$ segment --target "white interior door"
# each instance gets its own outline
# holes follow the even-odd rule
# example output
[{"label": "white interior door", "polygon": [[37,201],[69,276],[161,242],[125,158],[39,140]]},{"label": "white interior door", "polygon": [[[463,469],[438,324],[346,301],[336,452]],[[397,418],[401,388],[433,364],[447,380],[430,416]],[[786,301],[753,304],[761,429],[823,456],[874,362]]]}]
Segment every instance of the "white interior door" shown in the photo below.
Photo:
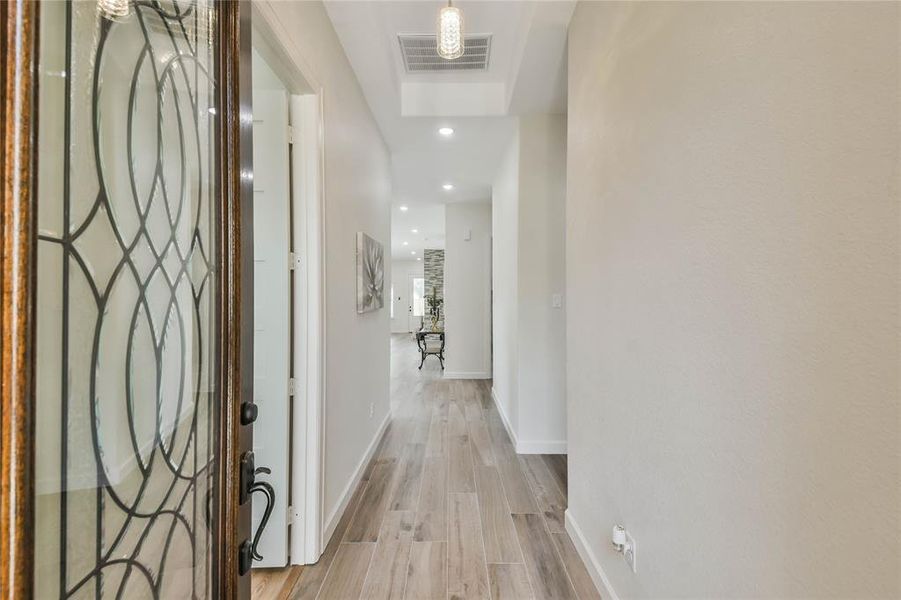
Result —
[{"label": "white interior door", "polygon": [[[275,492],[272,513],[257,545],[257,552],[264,557],[253,564],[257,567],[286,566],[288,561],[289,433],[290,324],[290,215],[288,111],[288,92],[272,83],[259,90],[258,73],[266,71],[263,61],[255,54],[253,103],[254,225],[254,325],[254,399],[260,410],[254,426],[254,450],[256,467],[270,468],[271,473],[257,474],[257,481],[270,482]],[[255,536],[266,506],[265,495],[256,492],[253,497],[253,531]]]},{"label": "white interior door", "polygon": [[424,278],[417,275],[410,275],[409,296],[410,300],[409,321],[410,331],[414,332],[419,330],[424,313]]},{"label": "white interior door", "polygon": [[391,329],[392,333],[405,333],[410,331],[410,313],[411,309],[410,298],[410,284],[408,280],[406,272],[394,274],[392,271],[392,295],[393,315],[391,321]]}]

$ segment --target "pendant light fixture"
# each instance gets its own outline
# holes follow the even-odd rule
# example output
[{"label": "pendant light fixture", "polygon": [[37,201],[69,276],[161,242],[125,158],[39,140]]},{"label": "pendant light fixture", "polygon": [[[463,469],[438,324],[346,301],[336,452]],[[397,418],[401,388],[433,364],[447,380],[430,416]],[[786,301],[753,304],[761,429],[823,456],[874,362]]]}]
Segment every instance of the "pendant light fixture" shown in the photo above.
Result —
[{"label": "pendant light fixture", "polygon": [[451,0],[449,0],[446,7],[441,8],[438,18],[437,47],[438,54],[443,58],[449,60],[453,60],[462,56],[464,52],[463,23],[463,15],[460,9],[452,6]]}]

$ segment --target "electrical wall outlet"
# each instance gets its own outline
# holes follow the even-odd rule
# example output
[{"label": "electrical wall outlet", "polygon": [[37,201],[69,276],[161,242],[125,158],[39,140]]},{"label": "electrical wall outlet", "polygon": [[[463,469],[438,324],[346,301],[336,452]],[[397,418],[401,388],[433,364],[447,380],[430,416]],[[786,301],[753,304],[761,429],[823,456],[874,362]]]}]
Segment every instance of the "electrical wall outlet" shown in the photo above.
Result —
[{"label": "electrical wall outlet", "polygon": [[374,402],[371,402],[369,408],[369,416],[371,419],[374,415]]},{"label": "electrical wall outlet", "polygon": [[628,531],[626,533],[626,543],[623,550],[623,558],[630,567],[633,573],[637,573],[636,558],[636,549],[637,547],[634,539]]}]

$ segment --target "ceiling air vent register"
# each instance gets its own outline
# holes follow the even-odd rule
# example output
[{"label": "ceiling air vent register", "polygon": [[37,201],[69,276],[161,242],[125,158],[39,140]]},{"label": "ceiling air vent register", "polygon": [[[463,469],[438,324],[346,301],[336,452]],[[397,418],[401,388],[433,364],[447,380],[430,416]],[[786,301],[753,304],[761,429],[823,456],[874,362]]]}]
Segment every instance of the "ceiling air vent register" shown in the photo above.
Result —
[{"label": "ceiling air vent register", "polygon": [[464,53],[460,58],[449,60],[439,57],[437,50],[437,42],[435,34],[399,34],[398,38],[405,69],[407,73],[430,72],[459,71],[483,71],[488,69],[491,41],[491,34],[471,35],[465,35]]}]

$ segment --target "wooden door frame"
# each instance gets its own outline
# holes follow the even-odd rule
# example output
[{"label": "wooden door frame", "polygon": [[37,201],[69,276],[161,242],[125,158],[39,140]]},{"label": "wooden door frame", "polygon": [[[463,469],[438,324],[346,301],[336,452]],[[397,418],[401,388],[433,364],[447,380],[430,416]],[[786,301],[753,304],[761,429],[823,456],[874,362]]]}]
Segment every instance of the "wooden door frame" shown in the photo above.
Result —
[{"label": "wooden door frame", "polygon": [[[37,127],[39,2],[32,0],[3,0],[0,4],[0,165],[3,176],[2,209],[0,219],[0,447],[0,599],[32,598],[34,587],[34,553],[35,399],[34,376],[36,273]],[[219,112],[222,123],[218,145],[223,161],[219,184],[220,227],[217,232],[221,258],[217,312],[219,352],[220,426],[216,482],[221,503],[214,505],[213,598],[250,598],[250,574],[238,575],[238,547],[250,534],[250,502],[239,505],[239,467],[242,451],[252,448],[252,427],[241,423],[241,403],[252,400],[253,312],[252,168],[251,75],[251,27],[249,2],[226,0],[219,3],[217,63]]]},{"label": "wooden door frame", "polygon": [[250,570],[240,575],[238,557],[240,544],[251,536],[252,504],[249,500],[240,505],[240,465],[242,453],[252,449],[252,423],[242,424],[241,407],[243,402],[253,403],[253,265],[252,94],[252,33],[250,4],[240,0],[227,0],[220,3],[218,91],[221,118],[220,145],[223,164],[220,175],[222,205],[219,238],[222,260],[219,313],[220,387],[223,402],[220,416],[218,497],[223,503],[215,509],[216,526],[213,583],[219,585],[217,598],[250,598]]},{"label": "wooden door frame", "polygon": [[0,302],[0,369],[0,470],[2,477],[0,501],[0,598],[31,598],[33,587],[34,459],[34,370],[36,266],[35,262],[36,228],[36,69],[38,25],[38,7],[30,0],[11,0],[0,4],[0,89],[0,134],[2,141],[0,152],[0,169],[3,175],[2,206],[0,225],[2,298]]}]

